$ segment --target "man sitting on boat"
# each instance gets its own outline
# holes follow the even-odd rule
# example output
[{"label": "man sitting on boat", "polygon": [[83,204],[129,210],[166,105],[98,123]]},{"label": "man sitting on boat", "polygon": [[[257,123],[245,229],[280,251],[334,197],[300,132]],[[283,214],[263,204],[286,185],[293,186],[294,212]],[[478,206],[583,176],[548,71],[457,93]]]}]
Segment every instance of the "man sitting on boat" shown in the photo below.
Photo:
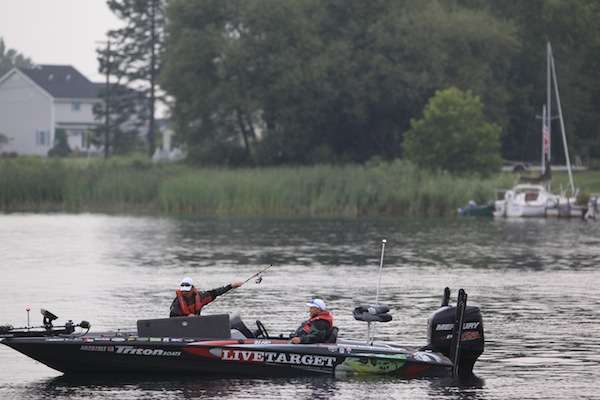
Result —
[{"label": "man sitting on boat", "polygon": [[176,291],[176,297],[173,301],[170,308],[170,317],[191,316],[199,316],[203,307],[216,299],[217,297],[226,293],[232,289],[240,287],[243,283],[236,281],[222,287],[206,291],[198,291],[193,285],[193,280],[189,277],[185,277],[181,282],[180,286]]},{"label": "man sitting on boat", "polygon": [[306,321],[297,329],[291,340],[291,343],[296,344],[323,343],[330,341],[334,329],[333,324],[333,316],[327,309],[325,302],[321,299],[316,298],[306,304],[309,308],[310,318]]}]

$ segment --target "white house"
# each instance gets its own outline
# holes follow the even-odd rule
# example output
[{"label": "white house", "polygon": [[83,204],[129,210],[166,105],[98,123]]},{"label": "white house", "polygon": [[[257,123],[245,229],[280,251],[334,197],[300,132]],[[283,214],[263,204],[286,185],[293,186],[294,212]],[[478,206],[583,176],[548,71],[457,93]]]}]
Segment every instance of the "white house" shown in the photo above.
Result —
[{"label": "white house", "polygon": [[20,155],[40,155],[45,156],[54,144],[56,130],[63,129],[67,134],[69,146],[73,150],[88,150],[88,145],[86,132],[101,123],[94,118],[93,106],[100,101],[96,86],[72,66],[66,65],[39,65],[32,68],[15,68],[0,78],[0,133],[8,138],[8,142],[0,147],[0,153],[14,152]]}]

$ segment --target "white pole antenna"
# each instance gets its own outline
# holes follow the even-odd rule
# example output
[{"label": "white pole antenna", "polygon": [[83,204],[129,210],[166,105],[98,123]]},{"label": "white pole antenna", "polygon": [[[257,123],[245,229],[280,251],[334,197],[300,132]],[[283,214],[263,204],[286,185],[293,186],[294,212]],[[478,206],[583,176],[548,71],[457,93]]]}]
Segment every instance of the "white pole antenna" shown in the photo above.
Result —
[{"label": "white pole antenna", "polygon": [[381,279],[382,272],[383,266],[384,250],[385,252],[386,239],[383,239],[382,242],[380,264],[377,288],[376,296],[376,300],[375,304],[379,304],[378,301],[380,291]]}]

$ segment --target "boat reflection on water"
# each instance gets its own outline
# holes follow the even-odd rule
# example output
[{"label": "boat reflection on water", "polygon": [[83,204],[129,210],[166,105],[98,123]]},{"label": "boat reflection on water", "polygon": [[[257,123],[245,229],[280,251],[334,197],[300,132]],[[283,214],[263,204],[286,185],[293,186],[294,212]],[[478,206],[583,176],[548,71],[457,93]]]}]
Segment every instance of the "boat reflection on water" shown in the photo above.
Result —
[{"label": "boat reflection on water", "polygon": [[147,398],[158,399],[201,399],[208,398],[231,399],[254,399],[268,397],[311,399],[327,399],[331,398],[352,399],[358,394],[364,395],[367,391],[383,398],[389,394],[391,399],[398,386],[411,385],[411,392],[417,396],[435,398],[482,399],[486,381],[476,376],[465,378],[439,378],[421,379],[408,381],[401,378],[386,376],[363,376],[341,377],[322,376],[266,379],[237,379],[215,376],[200,378],[196,377],[168,378],[157,379],[142,375],[112,376],[64,375],[29,385],[28,389],[23,393],[25,399],[44,399],[89,397],[98,398],[122,393],[121,399]]}]

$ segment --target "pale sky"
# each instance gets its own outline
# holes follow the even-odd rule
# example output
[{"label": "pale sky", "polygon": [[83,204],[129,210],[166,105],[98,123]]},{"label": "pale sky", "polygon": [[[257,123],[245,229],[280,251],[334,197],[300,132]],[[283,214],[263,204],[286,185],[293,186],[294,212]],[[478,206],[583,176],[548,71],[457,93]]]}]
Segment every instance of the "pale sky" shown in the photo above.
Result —
[{"label": "pale sky", "polygon": [[31,59],[38,64],[71,64],[92,81],[103,81],[103,77],[98,72],[98,63],[96,57],[95,48],[101,45],[94,42],[104,40],[107,30],[120,27],[124,24],[108,9],[105,0],[0,0],[0,35],[8,48],[13,48]]}]

